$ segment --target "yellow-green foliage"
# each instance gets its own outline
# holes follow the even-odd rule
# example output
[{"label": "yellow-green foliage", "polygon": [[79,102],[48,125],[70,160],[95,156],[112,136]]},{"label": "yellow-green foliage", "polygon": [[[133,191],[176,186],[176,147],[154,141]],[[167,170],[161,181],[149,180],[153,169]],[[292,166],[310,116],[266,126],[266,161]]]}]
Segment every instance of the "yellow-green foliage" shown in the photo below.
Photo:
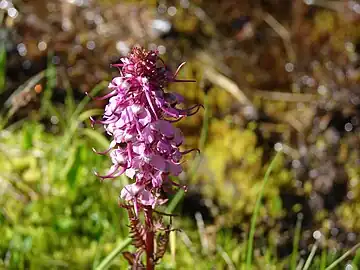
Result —
[{"label": "yellow-green foliage", "polygon": [[[79,141],[75,136],[68,147],[64,147],[64,137],[51,135],[45,132],[43,126],[36,124],[26,124],[21,130],[13,131],[0,131],[0,162],[1,166],[0,177],[0,258],[7,258],[5,262],[0,259],[0,267],[5,266],[11,269],[61,269],[65,268],[78,269],[89,269],[96,262],[96,258],[108,253],[115,247],[117,238],[121,239],[127,236],[127,226],[120,226],[121,219],[126,221],[126,214],[119,209],[116,200],[119,189],[108,184],[100,182],[92,173],[94,166],[101,170],[104,159],[92,153],[91,148],[84,140]],[[125,267],[126,263],[122,262],[119,266]]]},{"label": "yellow-green foliage", "polygon": [[[252,214],[255,203],[268,161],[264,161],[264,149],[258,145],[258,139],[254,129],[257,125],[249,125],[249,128],[244,128],[234,123],[233,118],[230,114],[230,109],[236,100],[226,91],[214,85],[208,93],[208,102],[210,118],[210,124],[208,132],[208,138],[205,148],[202,152],[203,156],[200,167],[192,184],[201,183],[201,190],[206,198],[214,200],[221,208],[220,218],[226,216],[227,225],[239,225]],[[283,216],[282,203],[280,196],[280,186],[292,186],[292,175],[287,169],[283,168],[284,157],[282,157],[273,171],[270,183],[265,192],[265,205],[260,212],[261,217],[267,216],[272,218],[267,223],[274,224],[274,219]],[[201,88],[201,83],[177,84],[171,86],[183,95],[190,101],[197,102],[203,102],[205,93]],[[199,137],[199,129],[203,116],[203,111],[198,114],[188,119],[183,127],[184,131],[188,136],[186,142],[196,148]],[[202,78],[202,65],[190,65],[185,67],[179,76],[185,78],[191,78],[192,70],[196,68],[196,81],[201,82]],[[286,104],[282,101],[267,107],[275,113],[275,110],[283,111]],[[222,119],[216,118],[215,115],[225,115]],[[187,130],[198,130],[193,134]]]},{"label": "yellow-green foliage", "polygon": [[[108,160],[94,154],[91,150],[91,146],[96,146],[95,141],[74,135],[68,147],[64,147],[65,135],[53,135],[45,132],[43,126],[33,123],[24,125],[21,129],[9,132],[0,131],[0,163],[2,167],[0,174],[0,269],[90,269],[97,265],[102,258],[114,250],[118,243],[128,236],[128,216],[117,206],[117,197],[123,183],[118,179],[112,182],[101,183],[92,173],[93,167],[101,171],[107,167]],[[185,233],[175,230],[172,237],[173,253],[167,252],[157,269],[191,269],[195,262],[199,269],[209,269],[214,266],[218,269],[228,269],[228,263],[223,258],[224,254],[230,256],[236,270],[242,263],[242,256],[246,246],[241,239],[232,236],[231,230],[214,231],[209,240],[209,250],[207,251],[200,245],[201,237],[194,223],[183,217],[174,219],[174,228],[181,228],[191,240],[190,246],[183,240]],[[127,269],[127,261],[119,254],[109,269]],[[255,138],[252,131],[239,132],[229,126],[225,126],[235,137],[246,133],[250,141]],[[263,256],[255,253],[255,260],[262,260]],[[249,148],[256,152],[255,140]],[[256,164],[256,160],[247,159],[248,164]],[[238,160],[241,156],[236,152],[234,155]],[[242,150],[244,156],[247,147]],[[126,250],[133,250],[131,246]]]},{"label": "yellow-green foliage", "polygon": [[348,174],[349,180],[347,197],[348,199],[338,206],[336,212],[342,225],[349,230],[354,231],[360,231],[360,168],[358,164],[359,160],[359,152],[355,150],[352,150],[349,155],[345,167]]},{"label": "yellow-green foliage", "polygon": [[[265,169],[267,164],[263,164],[263,149],[257,146],[257,138],[255,132],[249,129],[243,130],[224,121],[225,120],[212,120],[209,132],[210,139],[204,152],[205,158],[200,173],[202,182],[202,187],[206,196],[216,200],[220,205],[226,209],[222,214],[226,215],[228,224],[241,224],[244,218],[250,216],[253,210]],[[271,181],[265,192],[265,198],[266,202],[265,207],[261,211],[261,215],[276,218],[282,216],[282,203],[279,194],[279,187],[290,184],[292,179],[291,175],[287,170],[283,168],[283,158],[281,158],[275,168]]]}]

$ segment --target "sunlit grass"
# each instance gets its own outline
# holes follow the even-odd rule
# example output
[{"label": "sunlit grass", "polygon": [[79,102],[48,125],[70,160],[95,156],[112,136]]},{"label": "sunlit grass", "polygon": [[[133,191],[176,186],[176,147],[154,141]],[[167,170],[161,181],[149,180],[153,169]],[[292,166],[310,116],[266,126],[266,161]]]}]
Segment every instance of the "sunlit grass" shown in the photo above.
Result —
[{"label": "sunlit grass", "polygon": [[[100,114],[101,110],[96,109],[88,110],[86,106],[90,100],[86,95],[77,105],[74,99],[71,88],[67,89],[66,101],[60,109],[51,102],[52,93],[57,72],[49,59],[49,69],[44,73],[47,81],[46,89],[42,99],[41,116],[48,118],[55,116],[59,119],[57,135],[47,132],[37,118],[29,118],[22,122],[4,126],[0,131],[0,161],[3,168],[0,173],[0,183],[6,187],[5,195],[0,198],[0,232],[3,236],[0,240],[0,267],[16,269],[25,269],[29,265],[35,269],[86,269],[91,268],[100,270],[109,268],[126,269],[128,263],[122,258],[121,253],[132,248],[128,237],[127,216],[117,205],[117,196],[122,187],[128,180],[124,177],[112,182],[101,183],[93,174],[93,170],[104,170],[109,163],[108,159],[95,155],[90,148],[107,148],[109,141],[101,132],[91,129],[87,120],[90,115]],[[292,255],[284,260],[277,260],[275,248],[257,246],[255,242],[256,223],[263,197],[276,156],[268,167],[258,194],[248,237],[244,240],[234,237],[230,228],[219,229],[216,233],[215,247],[204,250],[204,242],[206,237],[189,218],[175,217],[177,226],[184,231],[171,233],[170,251],[159,264],[158,269],[192,269],[195,264],[197,269],[260,269],[265,263],[269,269],[299,269],[299,261],[303,262],[301,269],[336,269],[354,254],[359,245],[355,246],[337,259],[329,257],[327,250],[323,249],[320,255],[316,254],[317,242],[308,256],[303,258],[299,257],[299,245],[301,233],[301,219],[298,220],[295,230]],[[211,114],[206,96],[204,102],[205,110],[199,146],[201,150],[205,148]],[[185,194],[181,189],[171,200],[165,212],[172,213],[181,202]],[[195,178],[198,163],[201,159],[201,154],[194,159],[194,166],[187,175]],[[89,93],[95,96],[106,86],[106,82],[102,82]],[[352,262],[355,267],[360,262],[360,252],[357,252]],[[256,254],[255,249],[266,250],[264,253]]]}]

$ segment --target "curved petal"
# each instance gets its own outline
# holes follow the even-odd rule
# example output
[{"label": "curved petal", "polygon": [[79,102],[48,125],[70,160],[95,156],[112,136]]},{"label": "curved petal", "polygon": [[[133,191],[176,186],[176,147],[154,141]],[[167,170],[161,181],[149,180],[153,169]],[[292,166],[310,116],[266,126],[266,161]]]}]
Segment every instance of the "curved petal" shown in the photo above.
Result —
[{"label": "curved petal", "polygon": [[158,155],[152,155],[150,158],[148,163],[155,168],[160,171],[165,172],[167,168],[165,159],[162,156]]}]

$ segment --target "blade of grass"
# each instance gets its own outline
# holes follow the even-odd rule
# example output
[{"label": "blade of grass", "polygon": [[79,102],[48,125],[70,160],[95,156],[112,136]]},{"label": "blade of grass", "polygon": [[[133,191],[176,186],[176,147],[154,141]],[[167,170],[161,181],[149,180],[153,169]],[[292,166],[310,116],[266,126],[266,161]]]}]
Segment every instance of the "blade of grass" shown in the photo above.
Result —
[{"label": "blade of grass", "polygon": [[176,265],[176,246],[177,248],[176,239],[176,231],[171,231],[170,234],[170,241],[169,239],[170,245],[169,244],[170,248],[171,258],[171,263],[174,269]]},{"label": "blade of grass", "polygon": [[346,252],[340,257],[336,260],[330,265],[326,268],[325,269],[325,270],[329,270],[333,269],[340,263],[344,260],[350,255],[354,252],[359,248],[360,248],[360,243],[358,243],[349,250]]},{"label": "blade of grass", "polygon": [[269,233],[268,238],[268,247],[264,247],[265,253],[266,263],[270,265],[276,265],[278,259],[277,258],[277,246],[276,241]]},{"label": "blade of grass", "polygon": [[1,94],[5,91],[6,77],[6,49],[4,44],[3,41],[0,45],[0,94]]},{"label": "blade of grass", "polygon": [[56,87],[57,81],[57,70],[55,66],[52,61],[52,58],[53,54],[49,53],[48,58],[47,69],[45,70],[46,84],[46,85],[42,99],[42,101],[41,112],[43,116],[55,116],[57,117],[59,121],[59,125],[61,126],[62,130],[66,130],[67,123],[66,115],[54,106],[51,99],[52,99],[54,88]]},{"label": "blade of grass", "polygon": [[216,248],[217,251],[221,256],[225,262],[227,266],[227,269],[231,270],[235,270],[236,268],[230,257],[223,248],[219,245],[217,245]]},{"label": "blade of grass", "polygon": [[[89,96],[85,96],[81,102],[79,103],[74,112],[72,116],[73,117],[77,117],[77,115],[81,113],[84,109],[86,105],[90,102],[91,98]],[[96,96],[103,88],[107,87],[107,82],[105,81],[103,81],[98,84],[91,90],[89,94],[92,96]]]},{"label": "blade of grass", "polygon": [[312,261],[315,255],[319,243],[318,242],[314,242],[316,243],[314,244],[308,257],[303,268],[303,270],[307,270],[309,268]]},{"label": "blade of grass", "polygon": [[[47,67],[45,71],[46,82],[46,86],[44,92],[42,100],[42,105],[41,110],[42,108],[42,112],[45,116],[49,112],[54,109],[49,108],[52,104],[51,105],[51,100],[53,92],[53,90],[56,86],[57,74],[56,68],[52,61],[52,53],[48,55]],[[61,121],[61,119],[58,120]]]},{"label": "blade of grass", "polygon": [[107,149],[109,146],[109,142],[105,136],[104,136],[100,133],[94,130],[87,128],[81,130],[81,133],[89,138],[93,141],[97,142],[98,144],[99,145],[105,149]]},{"label": "blade of grass", "polygon": [[183,197],[185,192],[184,191],[183,189],[180,189],[172,199],[171,201],[166,208],[166,213],[172,213]]},{"label": "blade of grass", "polygon": [[50,101],[47,105],[46,112],[48,115],[52,116],[56,116],[56,117],[59,121],[59,125],[61,126],[62,130],[65,130],[66,126],[66,120],[61,113],[59,109],[58,110],[55,106],[54,107]]},{"label": "blade of grass", "polygon": [[352,263],[355,265],[360,265],[360,249],[358,250],[357,251],[354,258]]},{"label": "blade of grass", "polygon": [[301,231],[301,227],[303,216],[302,212],[297,215],[297,220],[295,230],[295,235],[293,241],[293,251],[291,257],[291,265],[290,269],[295,270],[296,270],[297,261],[298,257],[298,252],[300,237]]},{"label": "blade of grass", "polygon": [[101,262],[99,262],[100,260],[100,256],[101,248],[100,248],[104,241],[104,239],[105,238],[101,237],[98,242],[97,244],[94,260],[92,265],[92,269],[95,270],[96,270],[96,267],[98,264],[99,266]]},{"label": "blade of grass", "polygon": [[[63,76],[62,76],[63,78],[62,79],[65,86],[66,91],[65,104],[65,108],[66,116],[69,120],[75,110],[75,102],[74,93],[68,78],[66,74],[66,72],[62,72]],[[63,69],[62,71],[64,71]]]},{"label": "blade of grass", "polygon": [[320,266],[320,270],[325,270],[326,266],[327,256],[327,252],[325,248],[322,250],[321,257]]},{"label": "blade of grass", "polygon": [[89,119],[89,117],[98,115],[102,115],[103,111],[103,109],[91,109],[89,110],[88,110],[84,112],[79,115],[77,120],[81,123],[82,122]]},{"label": "blade of grass", "polygon": [[241,270],[245,270],[246,265],[245,261],[246,263],[246,253],[248,245],[248,237],[246,234],[244,237],[244,240],[243,244],[245,248],[244,249],[242,253],[241,254],[241,259],[240,257],[241,263]]},{"label": "blade of grass", "polygon": [[207,139],[208,135],[209,128],[210,116],[209,99],[209,97],[206,93],[204,96],[204,114],[201,132],[199,142],[199,149],[202,150],[203,150],[206,144]]},{"label": "blade of grass", "polygon": [[1,118],[0,119],[0,130],[3,130],[6,125],[8,124],[9,120],[11,117],[12,116],[10,112],[9,111]]},{"label": "blade of grass", "polygon": [[103,260],[102,261],[96,268],[96,270],[103,270],[108,268],[111,264],[114,259],[127,247],[131,244],[132,240],[131,238],[127,238],[127,239],[123,241]]},{"label": "blade of grass", "polygon": [[260,209],[261,205],[261,201],[265,190],[265,187],[268,182],[270,178],[269,177],[275,164],[277,159],[280,155],[281,152],[279,150],[271,162],[265,174],[260,191],[255,206],[251,221],[251,225],[249,234],[247,250],[246,265],[246,269],[251,269],[252,265],[253,246],[255,231],[256,223],[257,219]]},{"label": "blade of grass", "polygon": [[[62,144],[64,148],[68,147],[68,146],[71,142],[73,139],[74,135],[79,133],[79,130],[83,130],[79,128],[79,124],[86,120],[87,119],[91,116],[97,115],[101,114],[104,111],[100,109],[91,109],[80,114],[77,118],[77,119],[72,118],[68,121],[67,126],[68,126],[65,131]],[[88,136],[89,138],[89,134],[87,134]],[[104,145],[102,142],[102,146]]]}]

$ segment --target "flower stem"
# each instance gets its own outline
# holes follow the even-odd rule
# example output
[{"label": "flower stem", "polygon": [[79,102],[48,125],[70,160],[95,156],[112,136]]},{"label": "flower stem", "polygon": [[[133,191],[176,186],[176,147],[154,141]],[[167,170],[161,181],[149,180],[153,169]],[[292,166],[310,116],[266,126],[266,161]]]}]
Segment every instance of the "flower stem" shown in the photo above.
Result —
[{"label": "flower stem", "polygon": [[96,268],[96,270],[104,270],[108,268],[112,263],[115,258],[126,248],[131,244],[132,240],[132,238],[127,238],[127,239],[121,242],[106,258],[102,260],[102,261]]},{"label": "flower stem", "polygon": [[146,234],[146,243],[145,241],[146,247],[146,269],[149,270],[154,270],[154,234],[152,220],[152,208],[144,210],[145,214]]}]

